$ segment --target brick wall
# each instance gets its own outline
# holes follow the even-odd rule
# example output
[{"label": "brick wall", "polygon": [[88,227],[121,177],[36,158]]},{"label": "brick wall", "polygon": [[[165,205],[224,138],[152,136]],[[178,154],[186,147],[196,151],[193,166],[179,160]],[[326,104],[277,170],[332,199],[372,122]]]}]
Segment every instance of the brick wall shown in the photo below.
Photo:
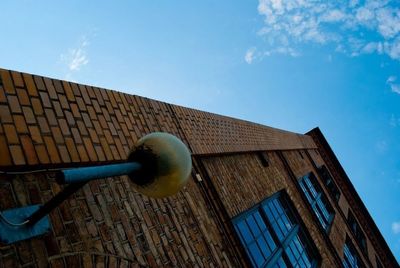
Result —
[{"label": "brick wall", "polygon": [[[216,188],[220,198],[224,204],[231,218],[245,211],[266,198],[281,190],[286,190],[306,227],[322,258],[321,267],[335,267],[340,264],[333,254],[329,250],[323,238],[315,220],[303,201],[298,190],[289,175],[287,170],[277,152],[268,152],[269,166],[263,167],[256,154],[252,153],[215,157],[207,157],[202,160]],[[285,157],[290,160],[297,161],[299,157],[297,151],[291,153],[285,151]]]},{"label": "brick wall", "polygon": [[[301,198],[293,178],[313,169],[307,157],[306,150],[317,163],[325,163],[316,151],[317,147],[311,137],[276,129],[245,121],[173,105],[115,91],[22,73],[0,69],[0,210],[34,204],[43,204],[63,188],[55,182],[52,169],[124,161],[137,140],[149,132],[164,131],[176,135],[187,144],[193,156],[193,170],[188,185],[175,196],[163,199],[151,199],[134,191],[125,176],[90,182],[51,213],[52,231],[43,236],[9,245],[0,245],[0,267],[42,267],[48,264],[55,267],[71,266],[149,266],[153,267],[170,266],[238,267],[248,265],[244,252],[232,229],[231,218],[280,190],[285,189],[293,201],[323,258],[322,267],[331,267],[337,264],[337,257],[331,252],[310,211]],[[330,236],[338,253],[342,248],[343,236],[342,223],[337,223],[332,229]],[[268,156],[270,167],[263,167],[257,155],[261,151]],[[21,174],[11,173],[35,169],[35,173]]]},{"label": "brick wall", "polygon": [[[150,132],[157,131],[167,131],[180,137],[189,144],[194,154],[222,153],[277,148],[307,148],[315,146],[310,137],[276,129],[248,122],[177,106],[115,91],[22,73],[0,69],[0,116],[2,125],[0,129],[0,146],[3,156],[0,160],[0,166],[9,167],[44,165],[78,164],[98,162],[124,160],[137,139]],[[184,131],[186,139],[178,133],[178,128]]]},{"label": "brick wall", "polygon": [[[162,199],[150,199],[134,191],[125,176],[108,180],[92,181],[50,214],[52,231],[44,236],[8,245],[0,245],[0,266],[10,267],[21,266],[46,266],[48,261],[54,267],[85,265],[107,265],[111,264],[141,266],[195,266],[218,267],[237,266],[240,262],[231,248],[226,245],[226,239],[216,223],[218,217],[192,178],[185,189],[173,197]],[[2,154],[0,158],[1,171],[53,168],[124,160],[137,139],[152,131],[167,131],[186,141],[170,105],[139,97],[42,77],[1,70],[0,95],[0,147]],[[43,204],[62,189],[55,181],[51,172],[39,172],[25,175],[0,175],[0,210],[34,204]]]},{"label": "brick wall", "polygon": [[[336,210],[339,217],[335,217],[334,224],[340,235],[332,237],[332,241],[336,242],[337,246],[343,241],[344,242],[346,234],[348,235],[365,264],[371,267],[377,267],[376,258],[385,267],[400,267],[389,248],[370,215],[365,207],[346,174],[320,130],[316,128],[307,133],[313,138],[318,148],[319,153],[312,156],[313,160],[320,163],[324,163],[328,168],[341,192],[341,196]],[[351,210],[366,237],[367,248],[368,250],[367,254],[363,254],[357,242],[355,237],[350,230],[350,227],[347,223],[348,211]]]},{"label": "brick wall", "polygon": [[[261,135],[270,140],[269,146],[276,146],[290,140],[287,146],[301,147],[314,145],[308,137],[242,121],[236,126],[232,119],[117,92],[8,70],[0,70],[0,161],[1,171],[41,169],[83,165],[102,162],[106,163],[124,160],[137,139],[153,131],[165,131],[180,137],[189,147],[193,153],[219,153],[253,149]],[[1,245],[0,266],[44,266],[48,261],[52,266],[103,264],[158,266],[184,266],[197,264],[207,266],[234,266],[245,263],[227,243],[230,238],[219,229],[220,213],[214,209],[205,195],[192,179],[186,188],[175,197],[159,200],[150,199],[133,191],[125,177],[91,182],[51,213],[52,232],[42,237],[20,242],[12,245]],[[47,201],[63,188],[54,182],[51,172],[43,172],[27,175],[2,175],[0,179],[1,201],[0,210],[34,204],[41,204]],[[237,137],[242,139],[238,147]],[[217,136],[210,138],[210,132]]]},{"label": "brick wall", "polygon": [[[371,241],[370,237],[366,235],[367,250],[367,254],[363,253],[362,249],[359,247],[358,242],[352,233],[347,223],[348,211],[351,209],[346,197],[342,193],[341,195],[338,204],[335,204],[334,200],[332,200],[329,194],[326,191],[325,193],[333,207],[335,211],[335,218],[330,231],[329,236],[335,248],[339,249],[338,252],[341,257],[343,254],[343,250],[341,250],[346,239],[346,236],[348,236],[356,248],[358,252],[364,263],[371,267],[376,267],[376,262],[375,258],[378,253]],[[318,166],[324,164],[321,154],[316,154],[314,150],[313,151],[310,155],[312,161]],[[319,177],[317,176],[321,185],[323,184]],[[318,175],[317,174],[314,170],[314,174]]]},{"label": "brick wall", "polygon": [[[46,266],[47,262],[56,267],[68,266],[77,267],[79,262],[90,267],[90,263],[98,265],[115,263],[157,267],[162,266],[193,266],[197,264],[207,266],[230,266],[236,263],[235,258],[224,244],[224,240],[216,227],[215,220],[193,180],[176,196],[163,199],[150,199],[132,190],[127,177],[118,177],[111,180],[102,180],[90,182],[50,214],[52,231],[44,236],[8,245],[0,245],[0,266],[8,267],[27,266]],[[6,177],[1,175],[0,180],[1,197],[0,204],[1,209],[45,202],[61,189],[49,174]]]}]

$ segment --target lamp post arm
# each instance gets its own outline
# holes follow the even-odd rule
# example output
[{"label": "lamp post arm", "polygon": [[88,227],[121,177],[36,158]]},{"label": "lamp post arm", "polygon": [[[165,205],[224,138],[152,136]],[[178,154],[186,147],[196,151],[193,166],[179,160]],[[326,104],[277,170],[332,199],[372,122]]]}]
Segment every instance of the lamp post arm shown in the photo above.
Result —
[{"label": "lamp post arm", "polygon": [[63,184],[78,183],[83,182],[87,182],[91,180],[131,174],[141,168],[141,164],[134,162],[127,162],[125,163],[113,164],[98,166],[83,167],[79,168],[63,170],[56,174],[56,179],[58,183]]},{"label": "lamp post arm", "polygon": [[51,199],[43,205],[29,217],[27,219],[27,223],[28,225],[32,226],[45,216],[49,214],[53,209],[57,207],[65,200],[74,193],[76,192],[86,184],[86,182],[79,182],[81,183],[76,183],[67,185],[63,190],[58,193]]},{"label": "lamp post arm", "polygon": [[43,205],[27,219],[27,224],[32,226],[58,206],[70,196],[81,188],[88,182],[92,180],[129,174],[140,169],[141,165],[135,162],[127,162],[129,163],[114,164],[99,166],[86,167],[63,170],[56,174],[57,182],[61,184],[67,183],[68,185],[51,199]]}]

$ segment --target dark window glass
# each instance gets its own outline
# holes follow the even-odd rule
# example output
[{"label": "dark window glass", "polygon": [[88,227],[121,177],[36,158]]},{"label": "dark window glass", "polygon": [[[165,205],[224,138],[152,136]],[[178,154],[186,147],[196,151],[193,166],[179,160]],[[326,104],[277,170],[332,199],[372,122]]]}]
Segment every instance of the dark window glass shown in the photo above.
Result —
[{"label": "dark window glass", "polygon": [[268,167],[269,165],[269,160],[267,154],[264,152],[257,152],[257,156],[260,162],[263,167]]},{"label": "dark window glass", "polygon": [[376,260],[376,264],[377,268],[383,268],[383,266],[381,262],[379,260],[377,256],[375,256]]},{"label": "dark window glass", "polygon": [[324,184],[324,185],[328,191],[328,192],[332,199],[336,201],[336,203],[339,201],[340,197],[340,192],[331,175],[325,165],[322,166],[318,168],[318,173]]},{"label": "dark window glass", "polygon": [[327,231],[332,222],[334,213],[333,210],[329,204],[327,199],[321,188],[319,186],[314,175],[311,173],[299,179],[299,184],[314,212],[323,228]]},{"label": "dark window glass", "polygon": [[234,226],[247,253],[254,267],[315,267],[317,262],[316,253],[311,248],[310,240],[301,228],[299,222],[293,213],[293,207],[286,196],[282,193],[279,193],[262,202],[253,209],[243,213],[233,220]]},{"label": "dark window glass", "polygon": [[240,232],[242,236],[242,237],[246,243],[249,243],[253,238],[248,227],[247,226],[247,225],[244,220],[243,222],[238,223],[237,227],[238,227]]},{"label": "dark window glass", "polygon": [[344,253],[343,266],[346,268],[361,268],[365,267],[361,261],[353,245],[349,239],[347,237],[344,247]]},{"label": "dark window glass", "polygon": [[278,259],[274,267],[280,268],[284,268],[288,267],[285,263],[285,262],[282,257]]},{"label": "dark window glass", "polygon": [[367,253],[367,247],[366,238],[362,230],[361,229],[360,225],[359,225],[351,211],[349,209],[348,215],[348,219],[347,219],[350,226],[350,228],[355,237],[358,244],[364,253]]}]

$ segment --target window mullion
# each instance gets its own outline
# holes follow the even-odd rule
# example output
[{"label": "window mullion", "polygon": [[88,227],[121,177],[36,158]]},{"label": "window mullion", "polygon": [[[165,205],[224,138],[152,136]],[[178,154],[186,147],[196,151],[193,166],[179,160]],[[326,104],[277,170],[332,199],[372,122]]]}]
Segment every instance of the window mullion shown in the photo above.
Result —
[{"label": "window mullion", "polygon": [[283,252],[282,248],[278,248],[276,251],[271,257],[268,261],[265,267],[268,268],[272,267],[276,264],[277,260],[281,257]]},{"label": "window mullion", "polygon": [[286,248],[295,235],[297,234],[299,230],[299,226],[297,225],[292,228],[292,229],[288,234],[285,239],[281,242],[283,248]]}]

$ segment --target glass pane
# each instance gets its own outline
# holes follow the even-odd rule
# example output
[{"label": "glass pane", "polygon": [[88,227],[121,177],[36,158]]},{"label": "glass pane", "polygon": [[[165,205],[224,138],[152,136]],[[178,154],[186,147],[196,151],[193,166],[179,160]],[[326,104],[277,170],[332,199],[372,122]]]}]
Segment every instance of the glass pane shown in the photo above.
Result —
[{"label": "glass pane", "polygon": [[289,245],[290,249],[291,247],[292,253],[293,253],[296,260],[299,258],[302,252],[303,251],[299,251],[296,246],[294,242],[295,241],[291,241],[291,243]]},{"label": "glass pane", "polygon": [[264,232],[264,236],[268,244],[271,251],[273,251],[276,247],[276,245],[269,231],[267,230]]},{"label": "glass pane", "polygon": [[274,204],[274,202],[270,202],[269,201],[268,206],[271,211],[273,215],[273,219],[275,219],[279,217],[279,213],[276,208]]},{"label": "glass pane", "polygon": [[286,268],[287,266],[282,257],[281,257],[274,263],[276,264],[272,264],[273,266],[271,267],[278,268]]},{"label": "glass pane", "polygon": [[304,251],[302,255],[302,259],[306,267],[311,267],[312,265],[312,261],[311,259],[305,251]]},{"label": "glass pane", "polygon": [[262,206],[265,213],[267,217],[271,224],[272,224],[272,221],[273,223],[275,219],[272,213],[268,204],[268,203]]},{"label": "glass pane", "polygon": [[307,185],[310,191],[313,198],[314,200],[317,195],[317,192],[314,186],[311,182],[311,181],[308,177],[306,178],[305,179],[306,185]]},{"label": "glass pane", "polygon": [[277,236],[280,241],[283,241],[284,237],[284,236],[277,223],[275,222],[276,223],[272,224],[272,227]]},{"label": "glass pane", "polygon": [[299,252],[301,252],[305,249],[304,248],[303,244],[297,235],[296,236],[293,241],[294,241],[295,244]]},{"label": "glass pane", "polygon": [[248,225],[254,236],[255,237],[259,236],[261,233],[259,228],[253,217],[252,216],[248,218],[247,217],[246,223],[247,221]]},{"label": "glass pane", "polygon": [[322,215],[322,211],[321,213],[317,206],[314,206],[313,209],[315,213],[323,228],[326,229],[327,227],[327,225],[324,217]]},{"label": "glass pane", "polygon": [[281,217],[278,221],[279,226],[282,232],[284,237],[286,237],[287,233],[288,235],[288,230],[285,224],[282,219]]},{"label": "glass pane", "polygon": [[257,223],[260,229],[263,231],[266,229],[266,226],[263,219],[262,218],[259,212],[257,212],[253,215],[256,220]]},{"label": "glass pane", "polygon": [[296,262],[296,258],[290,247],[287,247],[285,250],[286,254],[289,259],[290,263],[294,266],[294,265]]},{"label": "glass pane", "polygon": [[248,249],[250,253],[253,258],[254,261],[257,266],[258,267],[259,267],[263,264],[265,260],[259,249],[257,245],[257,243],[251,243],[253,244],[249,245]]},{"label": "glass pane", "polygon": [[307,268],[310,266],[308,266],[303,262],[302,258],[299,258],[297,261],[297,267],[302,268]]},{"label": "glass pane", "polygon": [[269,259],[268,258],[271,254],[271,252],[264,238],[263,237],[259,237],[257,240],[257,242],[261,251],[265,258],[265,259]]},{"label": "glass pane", "polygon": [[307,189],[304,183],[304,181],[303,179],[300,183],[301,188],[305,194],[307,199],[309,203],[312,203],[313,199],[312,199],[311,195]]},{"label": "glass pane", "polygon": [[356,267],[356,258],[352,253],[348,245],[346,244],[345,243],[344,250],[344,259],[350,267]]},{"label": "glass pane", "polygon": [[247,244],[253,240],[253,236],[251,235],[250,230],[249,230],[245,221],[240,221],[242,222],[238,222],[236,226],[237,226],[238,230],[245,242]]},{"label": "glass pane", "polygon": [[274,200],[274,204],[279,214],[285,213],[284,212],[284,210],[280,200],[278,199],[274,199],[273,202]]},{"label": "glass pane", "polygon": [[327,209],[325,202],[324,202],[320,199],[318,199],[317,202],[317,204],[322,212],[324,217],[328,223],[330,216],[330,214]]},{"label": "glass pane", "polygon": [[292,223],[289,219],[286,214],[283,214],[281,217],[283,222],[285,226],[288,231],[292,228]]}]

